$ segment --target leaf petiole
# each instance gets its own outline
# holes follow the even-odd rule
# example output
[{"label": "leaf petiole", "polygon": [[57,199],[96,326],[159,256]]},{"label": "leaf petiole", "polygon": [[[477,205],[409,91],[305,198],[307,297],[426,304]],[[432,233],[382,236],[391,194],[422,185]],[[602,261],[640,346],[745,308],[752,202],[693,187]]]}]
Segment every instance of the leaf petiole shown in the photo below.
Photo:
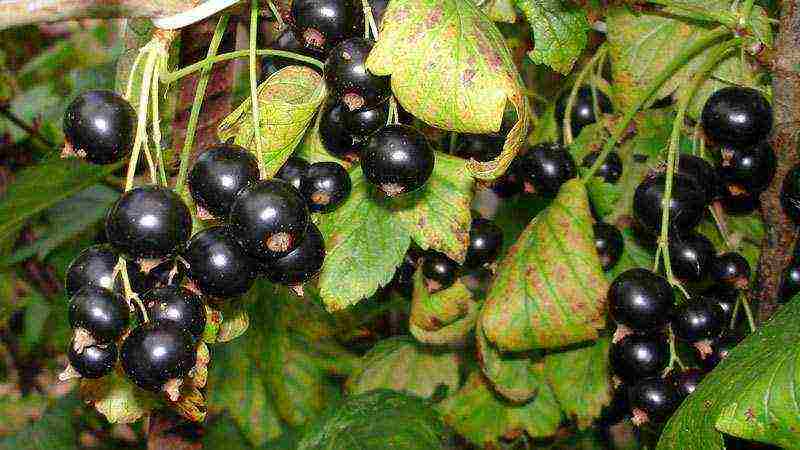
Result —
[{"label": "leaf petiole", "polygon": [[256,58],[259,0],[252,0],[251,5],[251,11],[249,37],[249,78],[251,102],[252,124],[254,132],[255,148],[260,176],[262,179],[266,177],[266,169],[262,150],[263,144],[263,139],[262,135],[259,131],[260,111],[258,96],[256,66],[257,62]]},{"label": "leaf petiole", "polygon": [[[170,84],[184,77],[211,66],[217,63],[250,56],[250,50],[239,50],[231,52],[212,56],[208,56],[204,59],[176,71],[166,73],[161,76],[163,83]],[[266,49],[262,49],[255,52],[257,56],[277,56],[312,65],[320,70],[324,70],[324,63],[312,57],[305,56],[291,52],[279,50]]]}]

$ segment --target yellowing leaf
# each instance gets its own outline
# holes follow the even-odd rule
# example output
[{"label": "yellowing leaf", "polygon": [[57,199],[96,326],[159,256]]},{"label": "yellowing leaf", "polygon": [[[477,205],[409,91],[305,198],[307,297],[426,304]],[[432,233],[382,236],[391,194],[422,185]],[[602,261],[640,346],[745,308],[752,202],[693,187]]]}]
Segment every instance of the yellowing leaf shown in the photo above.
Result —
[{"label": "yellowing leaf", "polygon": [[477,317],[479,306],[473,299],[472,294],[460,280],[447,289],[430,294],[424,284],[422,273],[418,269],[414,281],[414,288],[409,327],[412,334],[416,339],[423,343],[439,345],[446,344],[462,344],[474,327]]},{"label": "yellowing leaf", "polygon": [[158,398],[153,394],[138,388],[134,385],[123,375],[114,372],[100,379],[82,379],[80,387],[81,396],[84,400],[94,406],[111,423],[131,423],[137,421],[160,403]]}]

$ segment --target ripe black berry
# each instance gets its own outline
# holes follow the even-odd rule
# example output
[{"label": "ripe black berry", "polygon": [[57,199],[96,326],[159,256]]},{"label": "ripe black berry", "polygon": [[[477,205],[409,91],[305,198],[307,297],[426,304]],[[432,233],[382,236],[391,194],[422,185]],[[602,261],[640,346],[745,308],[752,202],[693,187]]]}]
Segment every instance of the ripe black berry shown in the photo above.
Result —
[{"label": "ripe black berry", "polygon": [[188,206],[172,191],[163,187],[149,186],[134,189],[123,194],[109,211],[106,220],[106,232],[110,243],[115,249],[132,258],[159,258],[171,255],[186,242],[191,231],[192,222]]},{"label": "ripe black berry", "polygon": [[505,173],[494,181],[492,188],[493,192],[500,198],[509,198],[521,193],[524,188],[522,165],[520,158],[514,158]]},{"label": "ripe black berry", "polygon": [[458,140],[453,153],[465,159],[473,159],[483,162],[490,161],[499,156],[503,149],[505,138],[500,134],[494,132],[489,134],[462,134],[458,136]]},{"label": "ripe black berry", "polygon": [[147,312],[149,320],[153,322],[168,322],[189,332],[194,338],[199,339],[203,334],[206,323],[206,313],[204,304],[200,297],[187,289],[179,286],[159,288],[147,292],[141,298]]},{"label": "ripe black berry", "polygon": [[784,302],[789,300],[797,294],[800,290],[800,262],[793,260],[786,268],[783,273],[780,289],[780,293],[781,301]]},{"label": "ripe black berry", "polygon": [[680,339],[691,343],[716,338],[722,331],[724,326],[723,319],[724,315],[720,307],[713,302],[701,298],[701,299],[691,301],[681,306],[675,311],[674,316],[671,322],[673,333]]},{"label": "ripe black berry", "polygon": [[300,158],[294,157],[290,157],[276,174],[276,178],[283,180],[293,186],[294,188],[299,190],[302,180],[306,175],[310,166],[308,162]]},{"label": "ripe black berry", "polygon": [[670,358],[669,346],[664,335],[659,334],[654,336],[628,335],[620,341],[612,346],[610,357],[611,366],[615,374],[628,383],[644,378],[658,375],[666,368]]},{"label": "ripe black berry", "polygon": [[795,223],[800,224],[800,165],[797,165],[789,171],[783,181],[781,195],[781,203],[786,213]]},{"label": "ripe black berry", "polygon": [[365,65],[366,59],[373,46],[373,42],[363,38],[357,37],[345,40],[334,48],[325,63],[325,80],[331,96],[339,102],[344,103],[349,111],[353,111],[373,108],[387,100],[390,95],[390,85],[388,76],[377,76],[369,72]]},{"label": "ripe black berry", "polygon": [[609,288],[608,297],[610,312],[616,322],[641,332],[656,332],[667,323],[674,299],[674,293],[666,279],[645,269],[637,268],[625,271],[614,280]]},{"label": "ripe black berry", "polygon": [[299,192],[286,182],[276,179],[257,182],[239,193],[231,209],[230,222],[232,232],[247,252],[258,259],[267,260],[284,256],[297,247],[302,240],[309,222],[309,210]]},{"label": "ripe black berry", "polygon": [[742,289],[748,286],[751,273],[750,266],[746,259],[740,254],[733,252],[729,252],[716,257],[712,262],[710,273],[712,278],[719,283]]},{"label": "ripe black berry", "polygon": [[721,179],[726,182],[735,184],[750,192],[762,191],[769,185],[774,176],[776,168],[776,161],[774,151],[768,143],[764,142],[754,146],[741,148],[728,147],[721,149],[721,157],[716,169]]},{"label": "ripe black berry", "polygon": [[345,117],[348,113],[345,106],[341,103],[329,102],[322,108],[319,128],[320,138],[323,145],[327,152],[336,157],[342,159],[352,159],[358,155],[360,148],[354,142],[354,136],[347,132],[345,125]]},{"label": "ripe black berry", "polygon": [[546,196],[555,196],[564,182],[576,176],[577,172],[573,158],[565,147],[557,144],[540,144],[530,149],[526,154],[521,157],[521,168],[524,180],[530,183],[537,193]]},{"label": "ripe black berry", "polygon": [[220,144],[211,147],[200,155],[188,176],[188,186],[195,203],[217,218],[226,218],[237,193],[259,179],[258,165],[255,157],[245,149],[239,146],[231,144]]},{"label": "ripe black berry", "polygon": [[440,252],[430,251],[425,254],[423,261],[422,270],[423,275],[426,279],[431,290],[441,290],[452,286],[459,274],[459,267],[457,263]]},{"label": "ripe black berry", "polygon": [[83,289],[70,299],[68,316],[71,327],[75,329],[82,329],[86,331],[98,342],[103,343],[115,341],[121,336],[128,324],[129,318],[129,308],[125,298],[109,290],[90,286]]},{"label": "ripe black berry", "polygon": [[503,238],[502,230],[493,222],[489,220],[481,218],[476,218],[472,221],[470,233],[470,240],[464,263],[464,267],[471,269],[479,267],[485,264],[493,262],[498,256],[502,246]]},{"label": "ripe black berry", "polygon": [[194,366],[196,362],[196,352],[191,334],[187,331],[167,322],[147,322],[134,329],[124,341],[121,349],[120,358],[124,372],[131,381],[142,389],[153,391],[160,391],[168,381],[185,377]]},{"label": "ripe black berry", "polygon": [[703,376],[703,372],[701,370],[694,368],[689,368],[679,373],[674,379],[675,388],[680,398],[683,399],[687,397],[695,391],[702,380]]},{"label": "ripe black berry", "polygon": [[703,367],[707,370],[711,370],[728,357],[731,351],[737,346],[741,339],[741,337],[733,334],[729,334],[713,341],[711,345],[711,353],[701,358]]},{"label": "ripe black berry", "polygon": [[733,183],[722,183],[721,186],[722,195],[720,200],[726,212],[730,214],[747,214],[756,210],[759,205],[759,198],[760,192],[750,192],[743,189],[740,185]]},{"label": "ripe black berry", "polygon": [[624,244],[621,232],[615,226],[601,222],[593,225],[595,248],[600,258],[603,270],[608,270],[616,264],[622,253]]},{"label": "ripe black berry", "polygon": [[714,246],[704,235],[695,232],[691,232],[684,235],[674,236],[669,239],[669,253],[672,271],[675,276],[682,280],[695,282],[700,281],[707,275],[712,261],[716,253]]},{"label": "ripe black berry", "polygon": [[[294,30],[286,27],[270,46],[271,49],[291,52],[319,59],[324,59],[324,54],[316,48],[307,47]],[[280,57],[281,56],[270,56],[264,58],[262,64],[262,77],[266,78],[273,74],[279,70],[290,65],[305,65],[315,70],[319,70],[316,66],[308,65],[299,61]]]},{"label": "ripe black berry", "polygon": [[413,286],[414,282],[413,278],[418,265],[418,260],[415,252],[409,251],[406,254],[402,263],[397,268],[390,284],[391,287],[405,297],[411,297],[413,290]]},{"label": "ripe black berry", "polygon": [[63,126],[66,141],[71,145],[73,152],[96,164],[109,164],[120,160],[128,155],[132,150],[136,128],[136,112],[130,103],[114,92],[102,90],[94,90],[85,92],[76,97],[66,109]]},{"label": "ripe black berry", "polygon": [[680,399],[674,386],[666,380],[653,377],[638,382],[629,390],[629,400],[632,408],[637,409],[646,414],[648,422],[655,423],[660,423],[667,419],[675,410],[680,403]]},{"label": "ripe black berry", "polygon": [[435,155],[426,138],[422,133],[410,127],[402,125],[390,125],[380,129],[368,139],[362,153],[361,166],[365,177],[369,182],[378,187],[389,197],[411,192],[421,188],[430,177],[433,171],[435,160]]},{"label": "ripe black berry", "polygon": [[699,188],[704,192],[706,199],[706,203],[710,203],[717,195],[719,186],[717,174],[709,162],[702,158],[693,155],[683,154],[679,156],[677,172],[692,179]]},{"label": "ripe black berry", "polygon": [[[570,118],[572,135],[577,136],[584,127],[596,122],[597,118],[594,111],[592,90],[590,86],[581,86],[578,91],[574,103]],[[560,126],[563,122],[570,91],[566,91],[559,99],[556,106],[556,118]],[[596,89],[597,100],[600,113],[609,113],[614,110],[609,99],[604,93]]]},{"label": "ripe black berry", "polygon": [[723,324],[729,324],[731,321],[736,303],[738,299],[739,293],[737,289],[733,287],[725,285],[714,285],[703,293],[703,297],[707,299],[710,303],[714,303],[719,307],[723,314]]},{"label": "ripe black berry", "polygon": [[329,50],[352,34],[360,7],[357,8],[352,0],[297,0],[292,2],[291,15],[298,34],[307,47],[320,51]]},{"label": "ripe black berry", "polygon": [[387,124],[389,112],[389,102],[384,102],[372,108],[357,111],[347,112],[344,115],[344,123],[347,133],[352,136],[357,140],[363,140],[376,131]]},{"label": "ripe black berry", "polygon": [[113,341],[108,343],[99,345],[95,344],[84,347],[81,352],[77,352],[74,345],[69,345],[68,356],[70,364],[83,378],[92,379],[100,378],[110,373],[113,369],[116,363],[118,354],[116,345]]},{"label": "ripe black berry", "polygon": [[[115,282],[113,275],[119,257],[106,243],[89,247],[81,252],[70,264],[65,275],[65,289],[68,297],[75,295],[80,289],[91,286],[119,291],[122,289],[121,282]],[[138,292],[145,284],[144,277],[136,263],[127,260],[126,267],[133,290]]]},{"label": "ripe black berry", "polygon": [[[686,233],[701,222],[706,204],[706,195],[694,182],[691,178],[678,174],[674,174],[673,183],[669,205],[669,224],[671,232]],[[661,230],[662,212],[662,204],[666,183],[666,174],[660,174],[646,178],[637,188],[634,197],[633,212],[640,224],[653,233],[657,233]]]},{"label": "ripe black berry", "polygon": [[194,235],[188,244],[182,258],[188,263],[188,276],[202,293],[211,296],[223,298],[235,297],[246,293],[251,287],[257,275],[258,262],[246,253],[228,227],[224,226],[219,226],[206,229]]},{"label": "ripe black berry", "polygon": [[[614,184],[618,181],[622,174],[623,166],[621,158],[617,152],[610,152],[602,164],[595,173],[595,176],[599,177],[605,180],[605,182]],[[598,152],[591,152],[585,156],[582,162],[582,166],[589,169],[596,161],[600,153]]]},{"label": "ripe black berry", "polygon": [[702,126],[707,136],[719,144],[740,147],[746,147],[754,145],[764,140],[770,133],[773,122],[771,105],[763,95],[755,89],[743,87],[727,87],[717,91],[709,98],[704,106],[701,117]]},{"label": "ripe black berry", "polygon": [[266,265],[266,273],[272,282],[287,285],[295,285],[303,283],[314,277],[321,269],[325,256],[325,246],[323,236],[315,224],[311,223],[308,227],[305,237],[299,246],[287,255],[273,261]]},{"label": "ripe black berry", "polygon": [[311,165],[306,175],[301,182],[300,191],[306,201],[311,212],[327,213],[336,209],[349,197],[352,187],[350,176],[346,169],[341,165],[335,162],[318,162]]}]

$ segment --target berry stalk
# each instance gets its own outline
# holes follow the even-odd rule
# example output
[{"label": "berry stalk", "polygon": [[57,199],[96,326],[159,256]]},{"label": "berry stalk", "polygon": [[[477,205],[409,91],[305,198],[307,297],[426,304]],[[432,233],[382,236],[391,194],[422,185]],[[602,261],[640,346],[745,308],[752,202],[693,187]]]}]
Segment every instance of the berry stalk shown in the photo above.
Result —
[{"label": "berry stalk", "polygon": [[256,65],[258,61],[256,60],[259,0],[251,0],[251,7],[249,36],[249,78],[251,101],[252,122],[255,145],[255,150],[261,179],[266,178],[266,169],[262,149],[263,145],[262,138],[260,131],[260,111],[258,97]]},{"label": "berry stalk", "polygon": [[[584,80],[596,65],[600,59],[605,57],[608,52],[608,48],[606,44],[602,44],[596,53],[582,69],[578,75],[571,89],[566,105],[565,111],[572,111],[575,105],[575,101],[579,90],[582,85]],[[563,126],[564,141],[566,145],[570,145],[573,141],[571,119],[572,113],[564,113]],[[599,106],[594,85],[592,82],[592,91],[593,105],[595,113],[595,117],[599,117]]]},{"label": "berry stalk", "polygon": [[[216,63],[250,56],[250,50],[239,50],[218,55],[211,56],[176,71],[167,73],[162,75],[162,79],[165,84],[169,84],[174,82],[197,71],[204,70],[211,67]],[[324,64],[315,58],[305,56],[295,53],[287,51],[266,49],[260,49],[255,52],[257,56],[275,56],[293,60],[312,65],[323,71]]]}]

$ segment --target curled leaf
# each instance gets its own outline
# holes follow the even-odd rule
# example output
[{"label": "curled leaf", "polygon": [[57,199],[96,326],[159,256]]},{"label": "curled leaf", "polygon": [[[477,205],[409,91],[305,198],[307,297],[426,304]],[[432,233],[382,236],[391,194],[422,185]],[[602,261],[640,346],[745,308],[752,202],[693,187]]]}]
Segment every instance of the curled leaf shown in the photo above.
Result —
[{"label": "curled leaf", "polygon": [[541,354],[537,352],[502,353],[487,340],[484,334],[480,319],[475,330],[477,342],[478,357],[482,371],[496,392],[508,400],[517,403],[522,403],[528,401],[536,395],[544,380],[541,374]]},{"label": "curled leaf", "polygon": [[125,376],[115,372],[99,379],[82,379],[80,387],[81,396],[84,400],[95,407],[111,423],[131,423],[137,421],[154,408],[161,403],[159,398],[154,395],[135,386]]},{"label": "curled leaf", "polygon": [[425,286],[421,271],[416,272],[414,282],[414,289],[411,310],[409,327],[412,334],[416,339],[423,343],[439,345],[448,344],[463,344],[474,327],[477,317],[479,306],[473,299],[472,294],[460,280],[456,281],[454,285],[444,290],[430,294]]}]

